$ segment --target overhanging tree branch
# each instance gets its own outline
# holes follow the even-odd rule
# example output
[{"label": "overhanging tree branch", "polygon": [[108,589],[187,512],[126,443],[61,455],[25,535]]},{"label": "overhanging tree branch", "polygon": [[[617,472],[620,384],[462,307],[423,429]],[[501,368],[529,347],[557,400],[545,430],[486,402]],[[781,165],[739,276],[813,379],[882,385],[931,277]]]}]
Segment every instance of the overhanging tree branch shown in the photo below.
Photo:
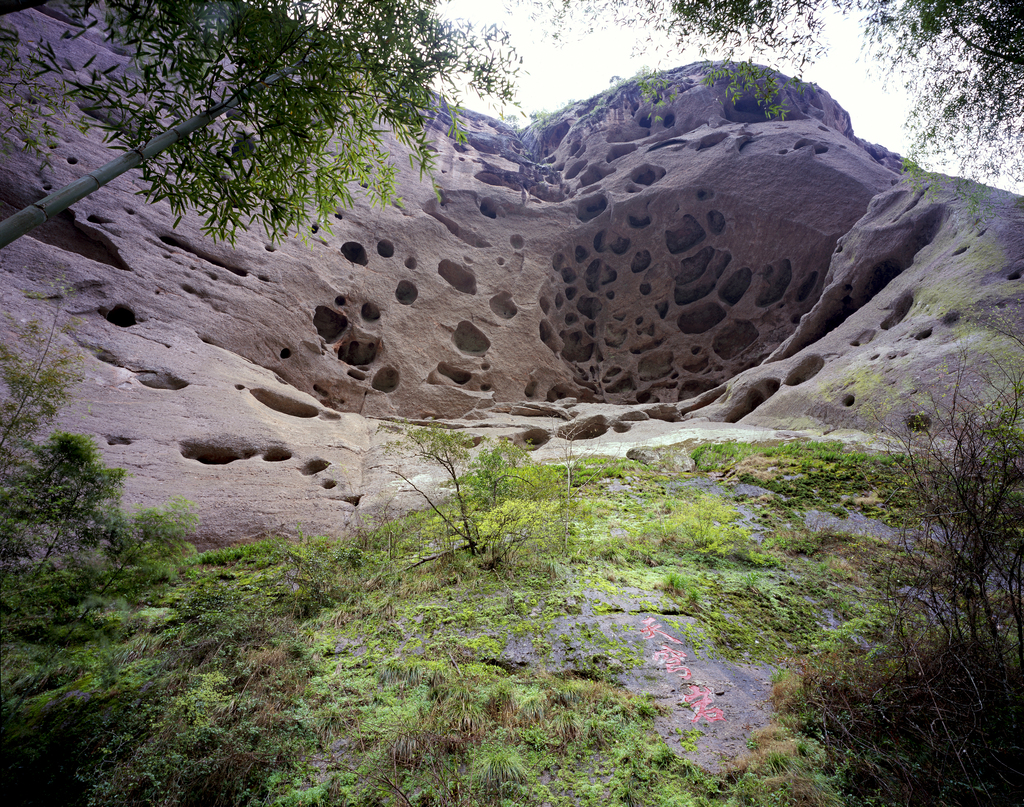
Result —
[{"label": "overhanging tree branch", "polygon": [[959,28],[955,25],[950,28],[954,35],[962,41],[969,47],[980,53],[1011,64],[1024,67],[1024,57],[1014,55],[1009,53],[996,51],[986,47],[974,41],[961,32]]},{"label": "overhanging tree branch", "polygon": [[247,92],[238,93],[216,105],[205,112],[171,128],[139,147],[129,151],[98,169],[75,181],[0,222],[0,248],[4,247],[23,235],[52,218],[114,179],[186,138],[195,131],[207,126],[219,117],[239,105],[249,92],[267,87],[294,72],[298,68],[290,68],[279,72],[258,83]]}]

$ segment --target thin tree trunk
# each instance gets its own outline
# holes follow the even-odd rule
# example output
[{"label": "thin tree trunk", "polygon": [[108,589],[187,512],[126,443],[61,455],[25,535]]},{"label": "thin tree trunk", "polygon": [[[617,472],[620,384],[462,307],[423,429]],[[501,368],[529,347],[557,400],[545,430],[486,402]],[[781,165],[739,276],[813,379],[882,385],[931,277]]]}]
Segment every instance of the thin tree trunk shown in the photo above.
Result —
[{"label": "thin tree trunk", "polygon": [[153,138],[144,145],[126,152],[116,159],[0,222],[0,249],[57,215],[117,177],[189,136],[193,132],[208,125],[221,115],[240,104],[249,92],[273,84],[296,70],[292,67],[281,71],[260,82],[248,91],[234,95],[207,110]]}]

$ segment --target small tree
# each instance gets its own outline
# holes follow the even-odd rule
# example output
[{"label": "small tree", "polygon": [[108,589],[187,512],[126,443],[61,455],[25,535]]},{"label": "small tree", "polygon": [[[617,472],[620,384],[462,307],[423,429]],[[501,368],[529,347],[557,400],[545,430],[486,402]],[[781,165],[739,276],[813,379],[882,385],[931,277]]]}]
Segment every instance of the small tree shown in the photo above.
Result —
[{"label": "small tree", "polygon": [[902,633],[919,631],[922,624],[939,631],[944,641],[969,650],[972,663],[983,661],[993,664],[1006,684],[1006,697],[1011,697],[1024,667],[1024,338],[1007,332],[1015,354],[992,362],[980,378],[969,374],[964,356],[948,393],[933,396],[931,411],[910,416],[896,436],[901,450],[899,457],[921,526],[908,532],[905,540],[908,562],[897,569],[890,594],[897,609],[897,629]]},{"label": "small tree", "polygon": [[813,661],[805,681],[807,701],[836,760],[850,767],[856,796],[886,803],[980,805],[1021,803],[1024,789],[1024,623],[1024,338],[1010,330],[997,327],[1011,347],[999,357],[961,359],[946,390],[934,393],[929,410],[906,417],[893,431],[909,499],[915,505],[891,569],[886,602],[889,620],[889,639],[875,648]]},{"label": "small tree", "polygon": [[0,392],[3,396],[0,406],[0,479],[4,478],[18,460],[25,457],[32,438],[51,426],[59,411],[69,400],[73,389],[80,379],[81,356],[67,347],[58,347],[55,342],[61,334],[68,334],[74,327],[72,320],[61,323],[59,310],[48,325],[35,320],[19,325],[9,320],[13,338],[0,343]]},{"label": "small tree", "polygon": [[438,426],[415,427],[408,424],[403,431],[403,440],[389,443],[384,450],[391,455],[403,455],[439,468],[443,471],[454,492],[447,503],[438,493],[432,495],[416,484],[406,472],[400,469],[393,471],[425,500],[430,508],[443,522],[453,535],[462,540],[472,555],[478,555],[482,549],[478,525],[472,517],[473,506],[468,491],[464,489],[463,475],[467,471],[474,442],[470,435]]},{"label": "small tree", "polygon": [[392,454],[403,455],[442,469],[452,493],[447,499],[428,492],[406,471],[400,469],[393,471],[424,498],[430,509],[442,522],[449,533],[475,556],[486,555],[485,565],[493,567],[505,561],[511,561],[530,540],[546,538],[557,515],[558,506],[542,499],[551,491],[546,475],[535,471],[527,452],[507,441],[485,442],[475,457],[470,453],[476,441],[471,435],[437,426],[416,427],[406,426],[403,440],[390,443],[386,450]]},{"label": "small tree", "polygon": [[58,336],[73,329],[73,321],[61,325],[59,311],[48,327],[34,320],[12,328],[15,338],[0,345],[0,595],[5,633],[44,632],[77,624],[87,612],[118,597],[130,596],[163,571],[164,562],[178,555],[198,522],[188,502],[176,499],[161,508],[148,508],[129,514],[119,507],[126,471],[108,468],[91,437],[58,431],[39,444],[38,435],[50,427],[79,380],[80,356],[69,348],[56,346]]}]

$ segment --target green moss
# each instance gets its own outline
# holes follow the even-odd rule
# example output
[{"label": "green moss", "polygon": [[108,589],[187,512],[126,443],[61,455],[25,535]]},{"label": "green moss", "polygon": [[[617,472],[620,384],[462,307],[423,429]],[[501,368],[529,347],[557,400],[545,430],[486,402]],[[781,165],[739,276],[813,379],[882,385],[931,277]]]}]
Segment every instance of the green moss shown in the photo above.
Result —
[{"label": "green moss", "polygon": [[[88,786],[114,804],[125,795],[140,758],[154,774],[153,787],[169,787],[171,770],[193,771],[230,747],[264,755],[243,786],[263,803],[388,803],[395,797],[379,776],[389,770],[407,793],[435,793],[440,781],[456,783],[474,804],[490,799],[474,772],[489,748],[506,748],[520,759],[528,779],[506,802],[603,806],[628,796],[644,804],[724,804],[746,785],[705,774],[677,757],[656,734],[657,703],[617,688],[629,671],[648,670],[650,646],[636,630],[640,614],[651,614],[693,651],[692,660],[770,661],[868,641],[880,625],[863,592],[876,590],[887,565],[882,545],[870,538],[806,531],[800,525],[806,508],[889,513],[892,464],[833,443],[767,445],[725,444],[695,451],[700,467],[717,471],[722,497],[685,487],[689,475],[667,474],[626,462],[607,465],[601,474],[629,487],[615,494],[596,483],[579,490],[586,503],[568,540],[526,556],[514,567],[488,569],[470,556],[405,569],[392,544],[362,546],[357,565],[338,552],[330,602],[318,610],[299,610],[286,559],[272,540],[244,550],[198,555],[169,589],[133,611],[103,615],[113,637],[111,649],[83,648],[65,656],[42,689],[27,700],[21,736],[32,736],[38,753],[59,750],[95,762],[82,748],[117,748],[104,720],[124,720],[119,740],[128,743],[92,766]],[[24,649],[4,650],[4,687],[34,664]],[[770,490],[773,494],[734,501],[729,486],[743,480]],[[710,738],[694,729],[670,747],[697,753]],[[78,740],[64,742],[56,728],[80,713]],[[533,654],[523,667],[503,658],[509,642]],[[765,532],[759,546],[751,531]]]}]

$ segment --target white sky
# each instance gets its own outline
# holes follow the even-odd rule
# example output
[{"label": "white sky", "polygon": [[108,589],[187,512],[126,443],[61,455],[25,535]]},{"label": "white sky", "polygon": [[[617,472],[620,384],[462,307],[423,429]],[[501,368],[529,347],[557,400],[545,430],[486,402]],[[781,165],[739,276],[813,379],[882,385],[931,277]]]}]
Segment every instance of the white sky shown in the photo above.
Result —
[{"label": "white sky", "polygon": [[[606,89],[613,77],[628,78],[644,67],[662,70],[701,60],[700,54],[664,50],[635,54],[635,43],[647,33],[614,29],[596,32],[584,38],[569,36],[557,43],[552,41],[543,25],[533,23],[523,8],[509,14],[500,0],[449,0],[445,16],[470,20],[478,24],[495,24],[511,32],[512,42],[523,61],[519,86],[519,101],[523,113],[507,108],[505,114],[516,114],[521,118],[539,110],[553,111],[571,100],[583,100]],[[899,86],[884,87],[879,71],[872,72],[860,53],[861,39],[856,23],[833,16],[828,22],[829,56],[804,71],[802,78],[823,88],[850,113],[856,135],[902,154],[908,150],[902,125],[907,104]],[[497,117],[500,111],[476,97],[465,97],[464,106]]]}]

